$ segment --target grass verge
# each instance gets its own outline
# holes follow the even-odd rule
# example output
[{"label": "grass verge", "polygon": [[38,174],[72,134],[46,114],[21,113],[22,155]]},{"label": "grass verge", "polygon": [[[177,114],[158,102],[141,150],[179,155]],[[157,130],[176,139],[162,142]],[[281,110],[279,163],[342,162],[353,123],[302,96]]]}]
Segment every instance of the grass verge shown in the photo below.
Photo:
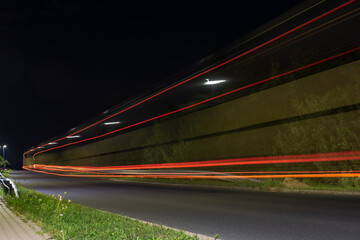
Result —
[{"label": "grass verge", "polygon": [[280,187],[281,183],[283,179],[265,179],[261,181],[251,181],[246,179],[244,180],[226,181],[228,180],[205,179],[185,179],[167,178],[169,179],[161,178],[112,178],[112,180],[119,181],[126,181],[147,182],[154,183],[177,184],[187,185],[204,186],[220,186],[233,187],[248,188],[262,190],[266,190],[270,188]]},{"label": "grass verge", "polygon": [[301,180],[303,182],[309,185],[309,186],[310,187],[305,189],[320,191],[324,191],[343,192],[356,192],[360,193],[360,178],[336,178],[337,182],[337,184],[321,183],[323,182],[315,181],[314,179],[306,178]]},{"label": "grass verge", "polygon": [[119,215],[102,211],[77,204],[74,204],[69,201],[65,201],[62,196],[49,196],[18,186],[20,197],[17,199],[10,196],[4,196],[8,206],[12,210],[21,214],[26,218],[36,223],[46,232],[50,233],[54,239],[134,239],[138,240],[143,239],[176,239],[180,240],[191,239],[197,239],[199,238],[189,236],[182,232],[175,231],[158,225],[151,225]]},{"label": "grass verge", "polygon": [[[315,181],[309,178],[303,179],[298,180],[308,185],[308,187],[296,188],[298,187],[289,187],[283,184],[284,178],[270,179],[263,179],[260,181],[251,181],[247,180],[233,181],[213,180],[209,179],[168,179],[140,178],[114,178],[111,180],[120,181],[125,181],[148,182],[154,183],[175,184],[189,185],[208,186],[220,186],[238,188],[242,188],[265,191],[269,190],[274,191],[290,190],[291,189],[298,190],[302,190],[319,191],[339,193],[344,192],[360,192],[360,184],[351,185],[346,182],[342,182],[340,178],[337,185],[332,184],[328,184]],[[355,180],[360,182],[358,178]]]}]

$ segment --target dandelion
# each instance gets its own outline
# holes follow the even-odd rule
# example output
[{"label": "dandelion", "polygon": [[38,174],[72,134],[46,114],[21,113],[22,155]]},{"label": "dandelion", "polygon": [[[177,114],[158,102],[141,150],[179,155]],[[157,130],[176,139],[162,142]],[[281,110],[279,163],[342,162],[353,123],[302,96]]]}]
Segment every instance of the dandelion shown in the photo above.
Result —
[{"label": "dandelion", "polygon": [[62,215],[64,214],[60,214],[60,217],[64,216]]}]

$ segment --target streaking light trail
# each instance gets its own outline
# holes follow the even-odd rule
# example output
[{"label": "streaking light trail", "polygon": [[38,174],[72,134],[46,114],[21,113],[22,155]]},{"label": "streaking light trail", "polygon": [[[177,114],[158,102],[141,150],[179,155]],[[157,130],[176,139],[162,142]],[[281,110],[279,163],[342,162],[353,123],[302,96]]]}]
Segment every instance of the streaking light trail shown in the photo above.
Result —
[{"label": "streaking light trail", "polygon": [[353,173],[325,173],[303,174],[286,174],[264,175],[248,175],[214,176],[209,176],[189,175],[183,176],[185,175],[163,175],[159,174],[147,175],[133,175],[99,174],[91,175],[69,174],[65,174],[50,172],[43,171],[34,169],[29,167],[23,166],[24,169],[36,172],[60,176],[75,177],[88,177],[119,178],[123,177],[128,178],[167,178],[190,179],[235,179],[258,178],[284,178],[288,177],[293,178],[313,178],[336,177],[360,177],[360,173],[357,172]]},{"label": "streaking light trail", "polygon": [[[323,177],[360,176],[360,170],[336,171],[278,171],[224,172],[218,172],[216,173],[207,171],[199,173],[195,172],[182,173],[176,172],[169,172],[169,170],[165,172],[124,172],[121,170],[175,169],[183,169],[201,167],[229,166],[252,165],[263,164],[286,163],[326,162],[339,161],[360,160],[360,151],[349,151],[345,152],[339,152],[297,155],[278,156],[260,157],[255,157],[228,159],[189,162],[153,164],[115,166],[97,167],[87,166],[70,166],[48,165],[35,164],[31,166],[24,166],[24,169],[38,171],[45,173],[67,176],[76,176],[83,177],[87,176],[94,177],[141,177],[152,178],[156,177],[163,178],[206,178],[210,179],[223,178],[272,178],[295,177]],[[61,174],[55,172],[67,172],[70,174]],[[103,171],[113,171],[111,172],[101,172]],[[75,171],[80,174],[74,174]],[[121,171],[123,172],[116,172],[116,170]]]}]

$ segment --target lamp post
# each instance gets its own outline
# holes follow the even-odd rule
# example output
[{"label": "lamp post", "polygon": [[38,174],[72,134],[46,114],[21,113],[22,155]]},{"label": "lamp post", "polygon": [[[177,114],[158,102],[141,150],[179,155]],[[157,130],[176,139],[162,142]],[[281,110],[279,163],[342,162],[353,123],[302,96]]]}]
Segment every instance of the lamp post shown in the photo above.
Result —
[{"label": "lamp post", "polygon": [[2,146],[3,150],[3,157],[5,160],[5,148],[8,146],[4,145]]}]

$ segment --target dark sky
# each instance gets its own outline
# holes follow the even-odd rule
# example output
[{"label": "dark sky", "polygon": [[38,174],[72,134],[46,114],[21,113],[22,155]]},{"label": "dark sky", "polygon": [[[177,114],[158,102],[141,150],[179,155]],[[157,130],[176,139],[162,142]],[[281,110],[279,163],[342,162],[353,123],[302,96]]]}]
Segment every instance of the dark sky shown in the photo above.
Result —
[{"label": "dark sky", "polygon": [[261,1],[207,1],[203,0],[183,1],[120,1],[62,0],[28,1],[5,0],[0,2],[0,95],[1,99],[0,118],[0,144],[8,144],[6,155],[14,168],[22,164],[21,154],[27,149],[53,136],[59,135],[126,99],[148,90],[158,83],[166,82],[169,77],[210,54],[220,48],[234,41],[301,2],[293,0]]}]

